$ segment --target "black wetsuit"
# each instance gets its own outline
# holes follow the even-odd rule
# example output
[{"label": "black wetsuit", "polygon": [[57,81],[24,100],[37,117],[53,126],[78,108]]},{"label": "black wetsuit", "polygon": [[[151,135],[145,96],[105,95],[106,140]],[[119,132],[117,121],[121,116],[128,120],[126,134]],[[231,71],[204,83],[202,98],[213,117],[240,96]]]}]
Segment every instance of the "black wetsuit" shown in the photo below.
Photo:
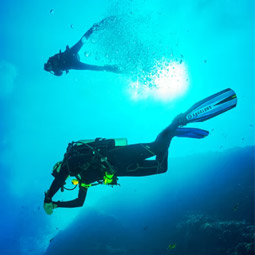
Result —
[{"label": "black wetsuit", "polygon": [[120,72],[118,68],[116,66],[110,65],[106,65],[102,66],[92,65],[80,62],[79,56],[78,53],[83,45],[84,43],[83,41],[85,38],[88,39],[94,31],[107,22],[113,19],[113,17],[108,17],[100,22],[93,25],[82,37],[75,45],[70,48],[67,46],[65,51],[64,52],[60,52],[49,58],[47,62],[44,66],[44,70],[48,71],[57,76],[61,76],[65,70],[67,72],[72,69],[77,70],[85,70],[102,71],[106,71],[118,73]]},{"label": "black wetsuit", "polygon": [[[82,153],[82,151],[73,150],[72,144],[70,144],[72,148],[68,147],[59,174],[57,174],[52,184],[45,197],[45,203],[51,202],[53,196],[63,185],[68,175],[75,176],[80,175],[81,180],[87,184],[103,180],[104,176],[104,169],[107,170],[107,166],[112,167],[115,175],[118,176],[145,176],[163,173],[167,171],[168,148],[178,126],[178,123],[173,123],[160,133],[155,141],[151,143],[145,143],[123,146],[114,146],[100,151],[101,157],[91,157],[92,153]],[[53,202],[59,207],[75,207],[82,206],[85,200],[87,188],[83,188],[80,184],[78,198],[74,200],[63,202]],[[146,160],[149,158],[156,155],[156,160]],[[103,157],[107,159],[107,164],[101,160]]]}]

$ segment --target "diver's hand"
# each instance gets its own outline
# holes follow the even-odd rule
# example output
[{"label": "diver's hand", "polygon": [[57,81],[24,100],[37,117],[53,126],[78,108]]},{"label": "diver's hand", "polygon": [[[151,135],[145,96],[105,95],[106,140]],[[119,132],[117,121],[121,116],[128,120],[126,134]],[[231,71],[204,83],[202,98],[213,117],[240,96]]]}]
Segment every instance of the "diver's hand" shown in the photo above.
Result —
[{"label": "diver's hand", "polygon": [[58,207],[57,206],[55,203],[51,202],[47,203],[44,203],[44,210],[46,214],[51,215],[52,214],[54,209]]},{"label": "diver's hand", "polygon": [[52,203],[52,198],[48,196],[48,191],[46,191],[45,194],[44,202],[44,206],[43,207],[46,214],[51,215],[53,213],[53,209],[57,208],[57,206],[53,201]]}]

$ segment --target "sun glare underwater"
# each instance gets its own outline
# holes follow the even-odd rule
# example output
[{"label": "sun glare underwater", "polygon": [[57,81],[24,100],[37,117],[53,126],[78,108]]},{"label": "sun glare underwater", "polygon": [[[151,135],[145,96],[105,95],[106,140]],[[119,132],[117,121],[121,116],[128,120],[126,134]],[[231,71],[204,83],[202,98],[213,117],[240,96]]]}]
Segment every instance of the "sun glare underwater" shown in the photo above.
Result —
[{"label": "sun glare underwater", "polygon": [[143,98],[153,97],[157,99],[166,101],[175,99],[182,95],[187,91],[188,87],[188,78],[187,69],[184,63],[174,61],[169,63],[159,63],[156,67],[155,74],[151,73],[145,77],[143,81],[141,82],[137,80],[136,82],[132,82],[129,86],[130,86],[130,92],[133,99],[137,100]]},{"label": "sun glare underwater", "polygon": [[[7,255],[113,255],[254,255],[254,129],[255,125],[254,90],[254,0],[196,0],[192,1],[152,0],[128,0],[62,1],[58,0],[32,1],[3,0],[0,12],[1,37],[0,68],[0,148],[1,186],[0,253]],[[123,152],[127,145],[153,142],[161,131],[168,127],[177,115],[185,125],[176,130],[170,144],[168,157],[162,154],[150,158],[150,163],[159,158],[168,159],[166,173],[159,167],[156,174],[145,176],[119,176],[117,182],[107,158],[90,149],[99,158],[104,174],[101,178],[105,184],[116,183],[120,185],[90,185],[82,181],[83,176],[75,175],[77,188],[58,192],[51,198],[48,192],[53,181],[52,170],[56,162],[62,161],[69,144],[76,141],[103,138],[122,144]],[[86,193],[84,206],[77,208],[61,208],[61,203],[81,197],[78,189],[83,186]],[[204,121],[214,106],[215,113],[223,113]],[[72,176],[66,180],[66,188],[74,188]],[[218,96],[205,100],[199,107],[196,103],[219,92]],[[181,119],[181,113],[191,113],[190,119]],[[124,164],[126,158],[119,155],[119,165]],[[110,144],[97,140],[101,146]],[[83,162],[82,168],[90,167]],[[133,165],[130,169],[139,172]]]}]

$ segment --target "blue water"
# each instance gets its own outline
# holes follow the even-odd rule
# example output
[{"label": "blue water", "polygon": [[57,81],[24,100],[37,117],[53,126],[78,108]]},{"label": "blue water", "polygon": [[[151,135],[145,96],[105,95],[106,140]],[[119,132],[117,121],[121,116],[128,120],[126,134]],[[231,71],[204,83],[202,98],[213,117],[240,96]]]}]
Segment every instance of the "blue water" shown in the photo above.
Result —
[{"label": "blue water", "polygon": [[[252,254],[252,241],[254,205],[254,128],[255,124],[254,91],[254,4],[252,0],[240,0],[148,1],[138,0],[130,1],[104,0],[86,1],[32,1],[2,0],[0,12],[1,49],[0,54],[0,141],[1,193],[0,248],[1,254],[37,255],[42,254],[126,254],[135,255],[160,254],[195,255],[218,254]],[[238,103],[236,108],[213,119],[192,126],[210,130],[210,136],[202,140],[174,138],[169,153],[169,169],[166,174],[143,178],[120,178],[120,187],[96,187],[89,190],[83,209],[56,209],[50,217],[43,212],[44,191],[48,189],[53,179],[50,173],[55,162],[61,160],[69,141],[99,137],[127,137],[129,144],[153,141],[159,132],[179,113],[184,111],[198,100],[229,87],[237,93]],[[87,71],[73,71],[58,78],[43,70],[43,65],[50,56],[76,43],[93,24],[108,16],[115,16],[120,18],[94,34],[82,49],[80,58],[85,62],[98,65],[115,64],[124,70],[123,74]],[[69,199],[76,197],[76,192],[65,192],[57,195],[56,199]],[[176,248],[168,249],[169,244],[176,244]]]}]

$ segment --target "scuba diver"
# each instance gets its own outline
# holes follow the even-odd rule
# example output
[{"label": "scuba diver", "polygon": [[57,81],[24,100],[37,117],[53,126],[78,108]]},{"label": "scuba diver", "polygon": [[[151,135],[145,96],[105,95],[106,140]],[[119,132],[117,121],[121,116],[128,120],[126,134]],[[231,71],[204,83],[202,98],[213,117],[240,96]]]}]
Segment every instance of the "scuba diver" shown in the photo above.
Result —
[{"label": "scuba diver", "polygon": [[109,17],[104,19],[100,22],[93,25],[81,38],[73,47],[66,46],[66,50],[62,53],[61,51],[48,59],[47,63],[44,64],[44,70],[49,72],[57,76],[61,76],[65,70],[67,74],[71,69],[78,70],[86,70],[101,71],[105,71],[117,73],[121,73],[117,66],[113,65],[108,65],[100,66],[92,65],[80,62],[79,54],[78,53],[86,41],[92,34],[94,32],[110,21],[116,18],[114,17]]},{"label": "scuba diver", "polygon": [[[62,161],[55,164],[52,174],[55,178],[48,191],[45,192],[44,209],[47,215],[52,214],[54,209],[59,208],[64,208],[81,207],[84,203],[89,188],[100,184],[111,185],[118,185],[118,177],[127,176],[146,176],[164,173],[167,171],[168,163],[168,151],[172,138],[176,136],[179,137],[202,138],[206,137],[209,133],[208,131],[195,128],[182,128],[188,123],[205,121],[235,107],[237,103],[237,98],[235,92],[229,88],[224,90],[196,103],[187,111],[183,114],[178,115],[169,126],[164,129],[157,137],[154,142],[128,145],[126,139],[102,139],[98,138],[94,140],[82,140],[75,142],[69,143],[66,152]],[[64,190],[65,181],[70,176],[74,176],[73,184],[79,187],[78,198],[68,201],[52,201],[52,199],[59,189]],[[152,156],[156,156],[156,160],[148,160]]]}]

